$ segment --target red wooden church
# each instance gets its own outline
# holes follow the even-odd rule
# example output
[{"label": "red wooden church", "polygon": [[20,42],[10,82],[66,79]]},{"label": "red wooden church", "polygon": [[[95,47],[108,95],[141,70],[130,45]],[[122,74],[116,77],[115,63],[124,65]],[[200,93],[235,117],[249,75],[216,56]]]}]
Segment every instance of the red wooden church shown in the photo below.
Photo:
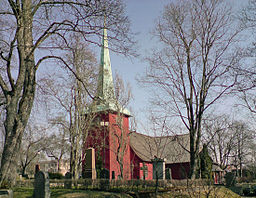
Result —
[{"label": "red wooden church", "polygon": [[[115,97],[110,60],[107,36],[107,30],[104,29],[101,53],[100,67],[99,72],[97,90],[97,100],[94,101],[93,112],[95,117],[87,138],[85,142],[84,149],[93,148],[95,151],[95,157],[97,173],[97,177],[104,177],[110,179],[116,179],[120,178],[127,179],[144,179],[148,180],[156,178],[163,179],[165,178],[182,179],[187,177],[189,170],[189,135],[183,135],[160,137],[151,137],[135,132],[131,132],[129,129],[129,122],[130,112],[120,104],[118,102]],[[85,177],[86,160],[84,160],[83,166],[83,170]],[[104,170],[104,174],[99,170]],[[86,155],[84,155],[84,159],[86,159]]]}]

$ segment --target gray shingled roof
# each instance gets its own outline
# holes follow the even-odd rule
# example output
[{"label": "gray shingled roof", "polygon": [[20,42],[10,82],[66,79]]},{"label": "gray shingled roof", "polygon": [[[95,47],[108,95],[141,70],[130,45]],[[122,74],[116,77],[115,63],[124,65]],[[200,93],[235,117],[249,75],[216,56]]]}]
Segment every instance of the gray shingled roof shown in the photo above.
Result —
[{"label": "gray shingled roof", "polygon": [[153,137],[144,135],[136,132],[132,132],[130,135],[130,145],[133,150],[141,160],[148,162],[155,158],[153,157],[162,158],[160,159],[166,158],[166,163],[168,164],[175,163],[179,163],[190,162],[189,145],[189,134],[181,135],[170,136],[160,137]]}]

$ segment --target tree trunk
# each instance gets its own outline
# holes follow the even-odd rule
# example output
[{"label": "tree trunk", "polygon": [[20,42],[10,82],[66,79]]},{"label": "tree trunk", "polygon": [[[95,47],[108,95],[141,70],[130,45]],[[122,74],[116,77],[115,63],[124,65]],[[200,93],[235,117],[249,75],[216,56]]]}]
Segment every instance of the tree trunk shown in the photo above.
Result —
[{"label": "tree trunk", "polygon": [[1,160],[0,179],[0,186],[6,181],[11,186],[15,184],[15,180],[17,173],[18,156],[19,154],[23,133],[27,124],[33,104],[36,84],[36,79],[35,75],[36,71],[34,59],[34,53],[32,52],[33,44],[32,27],[31,0],[23,0],[22,8],[19,8],[22,13],[21,15],[22,17],[17,18],[17,27],[16,31],[17,37],[17,44],[19,59],[19,71],[15,85],[13,79],[8,79],[12,85],[11,90],[4,92],[6,100],[6,115],[4,123],[5,131],[5,138],[4,147]]},{"label": "tree trunk", "polygon": [[16,109],[16,106],[11,106],[7,107],[7,114],[5,122],[5,142],[1,161],[0,178],[1,176],[0,185],[4,181],[8,182],[12,186],[15,182],[16,173],[17,171],[18,159],[22,137],[30,114],[33,103],[34,93],[30,93],[35,91],[35,84],[25,91],[21,100],[19,104],[17,116],[13,113]]},{"label": "tree trunk", "polygon": [[[157,167],[156,169],[156,174],[155,187],[155,197],[157,198],[158,191],[159,181]],[[157,163],[158,165],[158,162]]]},{"label": "tree trunk", "polygon": [[195,179],[197,166],[197,159],[195,147],[195,130],[191,129],[193,130],[190,130],[190,167],[189,178],[191,179]]},{"label": "tree trunk", "polygon": [[24,176],[26,172],[26,167],[28,166],[24,165],[22,168],[22,174],[21,172],[22,176]]},{"label": "tree trunk", "polygon": [[[35,88],[35,76],[32,71],[29,75],[27,70],[24,84],[28,84],[23,88],[23,95],[19,102],[15,104],[11,104],[7,106],[6,111],[6,118],[4,123],[5,127],[5,142],[1,162],[0,176],[1,180],[0,181],[0,185],[4,181],[8,182],[12,186],[15,182],[15,180],[17,171],[18,159],[22,137],[33,105],[34,96]],[[20,95],[15,95],[17,96],[13,96],[12,100],[18,101]]]}]

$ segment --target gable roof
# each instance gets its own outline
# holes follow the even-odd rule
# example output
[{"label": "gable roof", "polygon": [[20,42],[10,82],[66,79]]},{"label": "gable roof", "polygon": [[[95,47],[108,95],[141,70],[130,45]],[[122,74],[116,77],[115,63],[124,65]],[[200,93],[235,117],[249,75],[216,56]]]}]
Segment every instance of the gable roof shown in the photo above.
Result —
[{"label": "gable roof", "polygon": [[142,161],[149,162],[156,157],[161,159],[165,158],[166,160],[166,164],[191,162],[190,161],[189,146],[189,134],[171,136],[157,137],[153,137],[144,135],[136,132],[132,132],[130,135],[130,145],[132,149],[135,153]]}]

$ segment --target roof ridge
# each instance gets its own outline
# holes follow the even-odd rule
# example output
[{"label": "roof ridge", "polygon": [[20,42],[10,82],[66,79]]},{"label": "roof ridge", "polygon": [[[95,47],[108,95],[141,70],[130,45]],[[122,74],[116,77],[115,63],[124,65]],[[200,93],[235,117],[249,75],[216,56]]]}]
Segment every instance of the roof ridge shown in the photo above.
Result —
[{"label": "roof ridge", "polygon": [[171,137],[175,137],[180,136],[178,137],[183,136],[189,135],[189,133],[181,134],[170,135],[164,136],[152,136],[137,132],[138,131],[133,131],[130,133],[134,133],[139,134],[139,135],[148,137],[153,138],[162,138]]}]

